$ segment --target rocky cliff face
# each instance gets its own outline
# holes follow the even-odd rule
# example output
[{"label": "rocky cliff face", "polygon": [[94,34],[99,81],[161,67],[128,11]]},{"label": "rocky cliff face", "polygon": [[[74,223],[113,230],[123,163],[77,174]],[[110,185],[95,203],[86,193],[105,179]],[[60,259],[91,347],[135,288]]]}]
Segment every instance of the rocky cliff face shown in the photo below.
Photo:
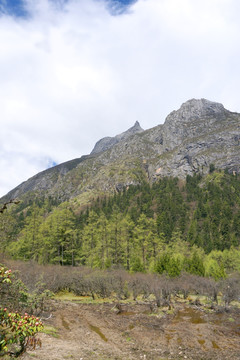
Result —
[{"label": "rocky cliff face", "polygon": [[229,112],[221,104],[202,99],[198,100],[192,99],[183,104],[180,109],[169,114],[164,124],[145,131],[140,126],[138,122],[127,131],[115,137],[101,139],[95,146],[91,154],[62,164],[38,174],[13,190],[4,197],[2,202],[12,198],[25,198],[50,195],[62,201],[73,198],[80,204],[85,204],[96,195],[118,191],[124,186],[131,184],[136,184],[144,180],[151,182],[162,176],[177,176],[183,179],[188,174],[209,172],[209,164],[214,164],[216,168],[227,169],[231,172],[240,172],[240,114]]},{"label": "rocky cliff face", "polygon": [[159,167],[156,174],[166,176],[170,175],[183,177],[194,172],[208,172],[209,164],[213,163],[218,168],[224,169],[227,168],[231,171],[239,171],[240,149],[239,145],[240,127],[240,114],[230,112],[224,108],[222,104],[217,103],[202,99],[198,100],[192,99],[183,104],[180,109],[169,114],[162,128],[162,137],[163,155],[158,163]]},{"label": "rocky cliff face", "polygon": [[163,128],[163,132],[164,144],[171,149],[181,144],[184,140],[188,139],[192,139],[205,133],[209,132],[212,127],[216,128],[217,127],[221,126],[221,121],[224,121],[228,115],[228,112],[224,109],[223,105],[203,99],[197,100],[193,99],[188,101],[181,106],[179,110],[171,112],[167,117]]}]

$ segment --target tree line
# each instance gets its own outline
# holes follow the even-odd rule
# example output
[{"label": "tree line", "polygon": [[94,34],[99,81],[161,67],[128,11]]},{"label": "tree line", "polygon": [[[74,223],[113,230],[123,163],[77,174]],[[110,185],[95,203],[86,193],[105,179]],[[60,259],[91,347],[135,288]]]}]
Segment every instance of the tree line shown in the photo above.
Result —
[{"label": "tree line", "polygon": [[40,264],[85,265],[95,268],[121,267],[129,271],[136,271],[166,273],[173,277],[183,272],[204,276],[212,276],[217,279],[225,277],[227,272],[240,271],[240,187],[239,178],[222,171],[211,171],[205,178],[200,175],[187,176],[185,182],[175,178],[164,178],[152,184],[144,183],[140,185],[127,187],[113,196],[98,197],[84,212],[74,200],[58,204],[50,199],[39,199],[25,207],[21,204],[2,214],[0,226],[2,249],[15,258],[25,260],[34,260]]}]

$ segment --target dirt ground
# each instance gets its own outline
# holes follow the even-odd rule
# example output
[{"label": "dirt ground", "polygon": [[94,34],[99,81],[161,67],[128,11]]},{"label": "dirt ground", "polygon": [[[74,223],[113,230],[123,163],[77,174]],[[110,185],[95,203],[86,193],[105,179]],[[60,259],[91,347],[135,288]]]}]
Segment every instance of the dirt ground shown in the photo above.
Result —
[{"label": "dirt ground", "polygon": [[191,305],[187,303],[176,302],[172,309],[150,309],[149,305],[142,303],[122,305],[120,314],[116,303],[90,304],[57,301],[55,305],[55,309],[49,319],[44,321],[46,328],[50,334],[43,333],[39,335],[42,341],[42,347],[35,350],[28,349],[26,353],[21,356],[21,360],[29,360],[35,358],[41,360],[71,359],[82,360],[92,359],[97,360],[141,359],[150,360],[182,359],[207,360],[240,360],[240,309],[233,309],[228,312],[212,312],[199,306]]}]

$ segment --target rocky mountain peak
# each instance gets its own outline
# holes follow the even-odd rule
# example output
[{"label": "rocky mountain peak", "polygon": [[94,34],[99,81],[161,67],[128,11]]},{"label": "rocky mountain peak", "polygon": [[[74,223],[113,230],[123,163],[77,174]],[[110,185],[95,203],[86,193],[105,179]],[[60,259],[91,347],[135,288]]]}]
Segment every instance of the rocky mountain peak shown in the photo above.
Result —
[{"label": "rocky mountain peak", "polygon": [[140,125],[139,121],[136,121],[133,127],[131,128],[134,129],[139,129],[143,130]]},{"label": "rocky mountain peak", "polygon": [[192,99],[188,101],[184,103],[183,103],[180,109],[181,114],[186,118],[196,117],[209,116],[216,116],[225,113],[225,110],[223,105],[219,103],[210,101],[205,99]]},{"label": "rocky mountain peak", "polygon": [[107,150],[116,144],[123,140],[125,140],[129,137],[137,133],[143,132],[144,131],[141,127],[139,122],[137,120],[134,125],[126,131],[113,137],[105,137],[101,139],[95,144],[94,148],[91,153],[92,154],[100,153],[101,152]]},{"label": "rocky mountain peak", "polygon": [[166,119],[166,122],[175,121],[187,122],[199,119],[206,117],[213,117],[217,120],[219,118],[225,117],[225,113],[226,111],[223,105],[219,103],[210,101],[205,99],[190,99],[181,105],[180,109],[176,111],[171,112]]},{"label": "rocky mountain peak", "polygon": [[141,127],[139,122],[137,120],[134,125],[135,126],[133,126],[126,131],[118,135],[116,135],[116,139],[117,138],[121,140],[124,139],[124,140],[128,137],[135,134],[136,133],[142,132],[144,131]]}]

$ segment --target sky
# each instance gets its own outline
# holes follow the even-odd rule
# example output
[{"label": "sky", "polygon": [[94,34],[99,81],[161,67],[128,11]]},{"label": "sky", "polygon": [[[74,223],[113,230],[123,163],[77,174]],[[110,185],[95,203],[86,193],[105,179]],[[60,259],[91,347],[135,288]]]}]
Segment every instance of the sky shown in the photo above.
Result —
[{"label": "sky", "polygon": [[106,136],[113,136],[130,128],[138,120],[143,129],[147,129],[163,123],[170,112],[179,108],[183,102],[193,98],[203,98],[222,103],[228,110],[240,112],[239,88],[240,76],[240,0],[32,0],[0,0],[0,192],[1,196],[40,171],[56,164],[89,154],[98,140]]}]

